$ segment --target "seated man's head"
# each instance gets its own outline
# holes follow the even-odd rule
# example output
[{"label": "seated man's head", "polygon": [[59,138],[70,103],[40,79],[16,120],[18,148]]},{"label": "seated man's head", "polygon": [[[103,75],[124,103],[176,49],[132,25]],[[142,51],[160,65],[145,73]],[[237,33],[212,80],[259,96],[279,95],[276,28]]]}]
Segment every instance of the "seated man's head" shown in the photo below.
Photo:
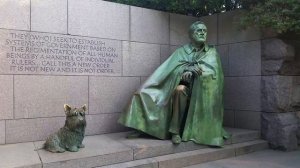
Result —
[{"label": "seated man's head", "polygon": [[207,29],[206,25],[202,22],[200,21],[198,21],[194,23],[190,26],[189,31],[189,36],[193,44],[200,45],[204,44],[206,40],[207,36]]}]

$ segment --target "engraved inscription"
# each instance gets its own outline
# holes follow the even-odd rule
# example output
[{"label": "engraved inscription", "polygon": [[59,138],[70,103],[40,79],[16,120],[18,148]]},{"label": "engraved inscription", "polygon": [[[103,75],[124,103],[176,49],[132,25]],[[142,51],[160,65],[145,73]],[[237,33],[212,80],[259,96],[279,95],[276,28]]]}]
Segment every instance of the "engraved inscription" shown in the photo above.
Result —
[{"label": "engraved inscription", "polygon": [[121,75],[121,43],[120,41],[95,38],[79,37],[77,36],[30,32],[18,31],[0,30],[0,43],[1,47],[0,56],[0,73],[5,74],[44,74],[67,75]]}]

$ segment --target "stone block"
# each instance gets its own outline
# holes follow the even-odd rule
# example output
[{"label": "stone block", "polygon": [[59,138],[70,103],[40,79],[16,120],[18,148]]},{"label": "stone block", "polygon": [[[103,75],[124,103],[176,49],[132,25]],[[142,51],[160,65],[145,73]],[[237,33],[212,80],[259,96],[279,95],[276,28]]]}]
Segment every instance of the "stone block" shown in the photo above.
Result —
[{"label": "stone block", "polygon": [[169,57],[172,53],[169,45],[161,45],[160,48],[160,62],[162,63],[169,58]]},{"label": "stone block", "polygon": [[5,127],[5,121],[3,120],[1,121],[0,122],[0,144],[5,144],[5,132],[6,134]]},{"label": "stone block", "polygon": [[123,75],[126,76],[148,76],[153,73],[153,72],[160,64],[160,45],[154,44],[141,43],[131,42],[123,42]]},{"label": "stone block", "polygon": [[246,142],[259,139],[260,137],[260,133],[259,131],[251,130],[242,129],[236,128],[226,128],[226,131],[230,132],[232,135],[232,144],[240,143],[245,142]]},{"label": "stone block", "polygon": [[66,34],[67,32],[67,0],[42,0],[44,1],[36,0],[32,0],[31,3],[31,30],[36,31],[48,32],[55,33],[59,33]]},{"label": "stone block", "polygon": [[218,44],[224,44],[240,42],[247,41],[257,40],[261,38],[260,36],[260,32],[258,29],[254,28],[250,28],[243,30],[238,29],[239,23],[239,19],[241,16],[243,12],[242,10],[233,10],[235,11],[226,12],[218,15]]},{"label": "stone block", "polygon": [[43,140],[50,135],[50,134],[55,132],[60,128],[64,126],[65,117],[57,117],[53,118],[47,118],[29,119],[9,120],[6,121],[6,143],[11,143],[26,142],[30,141]]},{"label": "stone block", "polygon": [[265,75],[284,74],[291,75],[296,74],[300,72],[299,68],[300,62],[294,59],[296,51],[295,49],[296,45],[294,46],[286,41],[281,40],[283,39],[274,38],[270,38],[272,39],[268,39],[262,40],[262,74]]},{"label": "stone block", "polygon": [[218,37],[217,38],[218,34],[218,16],[217,14],[213,14],[215,15],[211,15],[202,17],[199,18],[200,21],[204,22],[207,27],[208,30],[207,35],[207,43],[213,45],[217,45],[218,41],[217,43]]},{"label": "stone block", "polygon": [[154,10],[137,7],[131,6],[130,9],[130,18],[131,16],[130,23],[130,37],[131,35],[130,40],[132,41],[143,42],[161,44],[169,44],[169,13]]},{"label": "stone block", "polygon": [[[38,150],[39,155],[43,164],[43,168],[59,168],[63,167],[82,168],[87,168],[112,164],[129,161],[133,160],[133,154],[131,149],[122,144],[112,140],[112,139],[104,135],[100,135],[98,136],[88,136],[83,140],[83,144],[85,144],[85,148],[80,149],[78,152],[66,152],[58,154],[49,152],[44,150]],[[43,142],[35,142],[36,147],[40,147]]]},{"label": "stone block", "polygon": [[[134,154],[134,158],[135,160],[165,155],[170,154],[190,151],[197,150],[205,148],[207,148],[207,146],[203,145],[199,145],[194,143],[191,141],[187,142],[183,142],[178,145],[174,145],[171,141],[172,140],[160,140],[152,137],[146,136],[141,137],[134,139],[129,139],[125,138],[129,133],[130,132],[125,132],[123,133],[117,133],[108,135],[110,138],[126,145],[133,149]],[[247,130],[241,129],[225,128],[225,130],[232,134],[232,138],[230,138],[227,142],[226,140],[226,144],[231,144],[232,142],[237,143],[243,142],[251,140],[258,139],[259,137],[259,132],[257,131]]]},{"label": "stone block", "polygon": [[227,148],[225,147],[220,150],[218,149],[209,148],[205,149],[198,150],[187,152],[174,154],[153,158],[156,159],[159,163],[159,168],[181,168],[187,166],[193,165],[205,162],[216,160],[227,158],[235,156],[235,152],[234,148]]},{"label": "stone block", "polygon": [[236,110],[235,113],[235,127],[240,128],[248,129],[259,130],[261,129],[261,112],[250,111],[246,111]]},{"label": "stone block", "polygon": [[131,97],[138,88],[140,85],[140,78],[136,77],[90,77],[89,86],[89,105],[90,107],[89,114],[107,113],[122,112],[125,108],[129,101]]},{"label": "stone block", "polygon": [[261,77],[259,76],[250,76],[248,77],[225,77],[225,100],[224,98],[225,105],[225,109],[247,110],[252,111],[261,111]]},{"label": "stone block", "polygon": [[250,153],[261,150],[267,149],[268,147],[268,143],[266,141],[262,140],[254,140],[256,141],[251,141],[238,144],[236,144],[233,146],[237,149],[235,149],[236,156],[242,155]]},{"label": "stone block", "polygon": [[[88,37],[65,35],[49,33],[44,33],[10,30],[0,29],[0,46],[1,50],[0,57],[1,64],[0,65],[0,74],[31,74],[35,75],[39,74],[48,75],[85,75],[120,76],[122,73],[122,68],[121,41]],[[36,46],[29,48],[23,47],[29,43],[25,41],[29,41]]]},{"label": "stone block", "polygon": [[12,29],[25,30],[30,30],[30,0],[3,0],[1,1],[0,12],[0,20],[1,20],[0,24],[0,28]]},{"label": "stone block", "polygon": [[220,45],[216,47],[217,50],[220,56],[221,60],[221,62],[223,70],[224,76],[229,76],[229,45]]},{"label": "stone block", "polygon": [[21,75],[19,76],[15,76],[15,118],[31,118],[42,117],[61,116],[65,116],[63,105],[68,104],[75,107],[80,107],[84,104],[88,104],[88,76],[37,76]]},{"label": "stone block", "polygon": [[200,149],[205,148],[205,146],[196,144],[190,141],[191,142],[182,142],[182,143],[178,145],[174,145],[171,141],[172,140],[161,140],[151,137],[146,137],[148,136],[138,138],[136,139],[129,139],[125,138],[128,133],[129,132],[125,133],[121,133],[113,134],[109,135],[111,138],[128,146],[133,149],[134,155],[134,160],[147,158],[175,153],[187,151]]},{"label": "stone block", "polygon": [[174,14],[170,14],[170,44],[173,45],[182,45],[190,42],[188,31],[191,24],[198,20],[198,18],[184,15]]},{"label": "stone block", "polygon": [[117,121],[120,115],[120,113],[114,113],[110,114],[104,114],[92,115],[88,115],[86,116],[87,124],[86,131],[86,135],[95,135],[109,133],[116,132],[127,131],[128,129],[121,125],[117,123]]},{"label": "stone block", "polygon": [[261,75],[261,50],[260,41],[250,41],[252,42],[247,42],[232,44],[229,45],[229,49],[228,53],[229,57],[229,65],[228,63],[229,71],[229,75],[232,76],[242,76],[257,75]]},{"label": "stone block", "polygon": [[295,55],[295,51],[294,47],[288,44],[282,40],[277,38],[272,38],[270,39],[265,39],[261,41],[261,46],[262,50],[261,55],[262,53],[262,59],[267,60],[271,60],[286,59],[290,59],[294,57]]},{"label": "stone block", "polygon": [[291,106],[294,112],[295,111],[300,111],[300,76],[294,76],[293,79],[292,85],[292,89],[291,94],[292,92],[291,99]]},{"label": "stone block", "polygon": [[35,148],[33,143],[31,142],[32,143],[12,144],[0,146],[0,167],[3,168],[21,168],[19,167],[26,168],[42,168],[42,165],[37,152],[34,150]]},{"label": "stone block", "polygon": [[73,35],[78,35],[105,38],[123,40],[129,40],[129,6],[105,1],[93,0],[84,0],[86,1],[78,0],[68,0],[68,20],[69,24],[68,27],[68,32]]},{"label": "stone block", "polygon": [[157,163],[154,159],[150,158],[148,158],[146,159],[136,160],[128,162],[122,163],[111,165],[100,167],[98,168],[159,168],[158,165],[158,161]]},{"label": "stone block", "polygon": [[[293,111],[293,106],[291,106],[291,98],[294,93],[293,92],[293,77],[291,76],[263,76],[262,79],[262,109],[265,112],[278,112]],[[297,87],[295,87],[296,91],[295,91],[297,94]]]},{"label": "stone block", "polygon": [[262,75],[275,75],[280,73],[280,70],[284,63],[284,60],[263,60],[263,58],[261,63],[262,65],[261,69],[262,71]]},{"label": "stone block", "polygon": [[224,112],[223,123],[224,126],[230,127],[234,127],[235,116],[234,115],[234,110],[226,110],[225,108]]},{"label": "stone block", "polygon": [[297,150],[298,146],[297,137],[297,132],[299,128],[299,119],[296,115],[296,113],[291,112],[289,113],[263,113],[262,118],[262,138],[267,140],[269,143],[271,148],[278,149],[286,151]]},{"label": "stone block", "polygon": [[149,77],[150,76],[146,77],[142,77],[140,78],[141,82],[141,86]]},{"label": "stone block", "polygon": [[1,101],[0,108],[0,119],[12,119],[13,117],[13,76],[9,75],[0,75],[0,103]]}]

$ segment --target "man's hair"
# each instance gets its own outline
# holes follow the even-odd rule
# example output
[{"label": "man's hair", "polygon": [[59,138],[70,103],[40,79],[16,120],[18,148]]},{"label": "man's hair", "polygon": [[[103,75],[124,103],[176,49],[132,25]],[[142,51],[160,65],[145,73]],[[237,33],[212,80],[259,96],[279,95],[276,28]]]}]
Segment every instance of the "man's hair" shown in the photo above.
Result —
[{"label": "man's hair", "polygon": [[197,25],[202,24],[206,26],[204,22],[200,21],[198,21],[194,22],[189,28],[189,31],[188,32],[190,36],[192,33],[194,33],[195,30]]}]

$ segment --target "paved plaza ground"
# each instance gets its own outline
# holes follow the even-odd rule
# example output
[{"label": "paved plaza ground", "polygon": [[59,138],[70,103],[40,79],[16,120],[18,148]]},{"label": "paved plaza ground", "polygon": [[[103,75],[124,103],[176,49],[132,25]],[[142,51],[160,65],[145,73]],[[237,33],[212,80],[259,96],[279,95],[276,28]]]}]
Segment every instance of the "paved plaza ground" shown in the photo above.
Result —
[{"label": "paved plaza ground", "polygon": [[284,152],[272,150],[268,149],[268,150],[259,151],[257,152],[232,158],[215,161],[202,164],[195,165],[187,167],[185,168],[299,168],[300,166],[300,148],[298,151],[288,152]]}]

